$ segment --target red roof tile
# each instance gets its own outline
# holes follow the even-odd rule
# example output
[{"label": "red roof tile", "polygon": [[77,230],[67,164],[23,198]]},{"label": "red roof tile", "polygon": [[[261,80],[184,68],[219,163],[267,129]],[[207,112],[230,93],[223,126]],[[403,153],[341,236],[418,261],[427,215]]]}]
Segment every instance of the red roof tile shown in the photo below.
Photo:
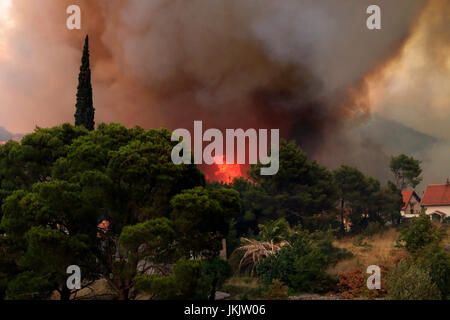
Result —
[{"label": "red roof tile", "polygon": [[450,205],[450,184],[436,184],[432,185],[428,185],[422,200],[421,205]]},{"label": "red roof tile", "polygon": [[402,190],[402,194],[404,206],[403,205],[402,210],[404,210],[409,202],[414,192],[413,190]]}]

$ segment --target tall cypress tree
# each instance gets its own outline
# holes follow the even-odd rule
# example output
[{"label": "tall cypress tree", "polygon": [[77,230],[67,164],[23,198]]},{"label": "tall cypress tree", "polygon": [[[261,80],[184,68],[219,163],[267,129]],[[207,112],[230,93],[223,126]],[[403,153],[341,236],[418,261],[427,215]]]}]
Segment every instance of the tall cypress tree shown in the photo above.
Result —
[{"label": "tall cypress tree", "polygon": [[80,69],[79,78],[78,77],[79,82],[77,90],[77,98],[75,118],[75,125],[80,126],[82,125],[89,130],[94,130],[95,125],[94,118],[95,110],[93,106],[93,102],[91,80],[91,74],[89,58],[89,39],[87,35],[86,37],[83,52],[82,60],[82,64]]}]

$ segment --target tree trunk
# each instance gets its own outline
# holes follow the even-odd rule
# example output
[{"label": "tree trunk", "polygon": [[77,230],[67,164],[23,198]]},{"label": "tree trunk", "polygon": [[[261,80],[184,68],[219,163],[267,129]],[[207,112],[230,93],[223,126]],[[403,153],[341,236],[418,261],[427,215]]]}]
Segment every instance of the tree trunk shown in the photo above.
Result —
[{"label": "tree trunk", "polygon": [[216,278],[213,280],[212,287],[209,299],[210,301],[214,301],[215,299],[216,288],[218,279]]},{"label": "tree trunk", "polygon": [[128,300],[129,298],[129,293],[130,289],[128,288],[121,288],[119,291],[119,295],[118,299],[122,301]]},{"label": "tree trunk", "polygon": [[68,289],[68,288],[64,286],[60,292],[59,290],[60,296],[60,300],[66,301],[70,300],[71,292],[72,291]]}]

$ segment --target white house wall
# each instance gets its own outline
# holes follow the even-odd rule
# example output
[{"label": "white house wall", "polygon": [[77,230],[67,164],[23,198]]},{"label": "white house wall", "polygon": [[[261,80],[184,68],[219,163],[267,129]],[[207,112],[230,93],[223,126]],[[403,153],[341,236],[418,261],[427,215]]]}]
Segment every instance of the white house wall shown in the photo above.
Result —
[{"label": "white house wall", "polygon": [[447,215],[445,216],[450,216],[450,205],[446,206],[424,206],[424,207],[426,210],[426,214],[430,215],[434,213],[435,211],[439,211],[444,213]]}]

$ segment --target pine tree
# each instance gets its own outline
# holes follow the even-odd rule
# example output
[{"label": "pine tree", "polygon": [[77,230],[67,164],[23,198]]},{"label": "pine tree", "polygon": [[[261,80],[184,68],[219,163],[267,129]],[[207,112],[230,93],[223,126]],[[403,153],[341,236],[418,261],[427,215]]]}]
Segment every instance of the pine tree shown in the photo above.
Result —
[{"label": "pine tree", "polygon": [[79,126],[83,125],[86,129],[90,130],[94,130],[95,125],[94,118],[95,110],[93,106],[92,90],[91,81],[91,74],[89,58],[89,39],[87,35],[86,37],[83,52],[82,60],[82,64],[80,68],[79,78],[79,82],[77,90],[77,98],[75,118],[75,125]]}]

